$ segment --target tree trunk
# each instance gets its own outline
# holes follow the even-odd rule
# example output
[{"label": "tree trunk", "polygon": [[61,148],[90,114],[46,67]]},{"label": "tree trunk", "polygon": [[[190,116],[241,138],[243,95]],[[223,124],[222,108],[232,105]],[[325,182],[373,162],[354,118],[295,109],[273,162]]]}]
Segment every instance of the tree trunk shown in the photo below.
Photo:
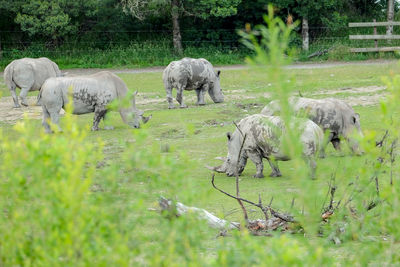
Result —
[{"label": "tree trunk", "polygon": [[308,51],[309,49],[309,32],[308,19],[304,17],[303,16],[302,23],[302,34],[303,44],[302,46],[303,50]]},{"label": "tree trunk", "polygon": [[[392,22],[394,18],[394,0],[388,0],[387,3],[387,20],[388,22]],[[393,27],[394,26],[390,25],[388,27],[387,25],[387,30],[386,34],[388,35],[392,35],[393,31]],[[390,40],[388,40],[388,43],[390,43]]]},{"label": "tree trunk", "polygon": [[3,53],[2,49],[1,40],[1,35],[0,38],[0,60],[2,60]]},{"label": "tree trunk", "polygon": [[181,55],[183,52],[181,40],[180,26],[179,21],[179,0],[172,0],[171,4],[172,6],[171,13],[172,17],[173,29],[173,43],[175,51],[177,54]]}]

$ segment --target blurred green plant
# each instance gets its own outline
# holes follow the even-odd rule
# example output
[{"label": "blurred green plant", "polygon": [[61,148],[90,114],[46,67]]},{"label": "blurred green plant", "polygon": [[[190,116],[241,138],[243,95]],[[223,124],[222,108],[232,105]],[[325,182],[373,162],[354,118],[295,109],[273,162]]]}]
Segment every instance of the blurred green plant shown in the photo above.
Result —
[{"label": "blurred green plant", "polygon": [[[178,260],[185,254],[186,242],[194,243],[200,232],[189,231],[187,235],[177,233],[178,229],[196,225],[189,220],[181,221],[169,221],[155,213],[149,213],[147,204],[154,202],[161,193],[170,196],[175,196],[177,192],[186,189],[192,192],[185,184],[186,166],[190,166],[184,156],[178,161],[160,152],[160,147],[155,144],[147,145],[148,139],[145,129],[132,132],[122,164],[109,166],[105,162],[102,152],[104,143],[100,138],[95,142],[87,142],[87,129],[78,129],[75,118],[67,112],[62,121],[63,132],[49,135],[42,132],[38,138],[31,138],[36,128],[27,118],[14,126],[19,137],[12,141],[0,132],[0,208],[2,212],[0,218],[0,264],[4,266],[85,266],[94,265],[98,266],[117,265],[128,266],[148,262],[161,263],[164,259],[165,245],[175,242],[175,238],[182,241],[169,249],[171,262]],[[143,233],[143,223],[149,226],[154,224],[154,232]],[[157,225],[163,228],[162,232],[156,229]],[[139,184],[144,184],[143,188],[135,188]],[[159,255],[152,254],[157,250],[161,251]],[[168,225],[177,225],[175,230]]]}]

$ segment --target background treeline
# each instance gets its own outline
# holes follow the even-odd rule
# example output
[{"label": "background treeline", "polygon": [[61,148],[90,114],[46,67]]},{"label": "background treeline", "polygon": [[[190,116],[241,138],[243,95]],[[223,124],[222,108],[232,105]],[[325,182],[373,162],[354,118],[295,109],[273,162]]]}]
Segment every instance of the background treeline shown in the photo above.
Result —
[{"label": "background treeline", "polygon": [[[293,0],[228,0],[224,1],[206,0],[85,0],[41,0],[19,1],[0,0],[0,68],[4,68],[10,60],[26,56],[33,57],[46,56],[55,60],[63,67],[107,67],[126,66],[135,67],[142,66],[165,65],[170,61],[181,56],[206,57],[216,64],[229,64],[242,63],[245,55],[250,52],[241,44],[237,30],[245,28],[246,22],[252,27],[262,21],[262,15],[266,13],[266,6],[271,3],[276,7],[276,14],[288,22],[307,20],[309,29],[310,49],[299,53],[299,59],[305,59],[313,52],[332,47],[336,49],[330,56],[341,58],[347,56],[340,52],[344,46],[352,44],[348,40],[349,30],[346,23],[358,21],[386,21],[388,0],[322,0],[318,1],[308,0],[301,1]],[[302,26],[301,22],[292,37],[291,46],[302,48]],[[368,33],[372,29],[357,29]],[[395,20],[398,6],[395,2]]]}]

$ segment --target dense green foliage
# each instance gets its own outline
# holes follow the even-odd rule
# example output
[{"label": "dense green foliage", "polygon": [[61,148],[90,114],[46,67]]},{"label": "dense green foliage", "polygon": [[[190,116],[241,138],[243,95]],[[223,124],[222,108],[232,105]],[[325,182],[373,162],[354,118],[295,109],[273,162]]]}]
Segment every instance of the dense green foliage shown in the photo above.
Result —
[{"label": "dense green foliage", "polygon": [[[159,13],[146,14],[146,19],[140,20],[123,11],[123,1],[118,0],[90,1],[73,0],[69,1],[16,1],[0,0],[0,67],[2,68],[13,59],[26,56],[31,57],[46,56],[56,61],[62,67],[129,67],[162,65],[176,58],[171,37],[172,27],[169,1],[139,1],[143,3],[151,3],[164,6]],[[262,16],[266,11],[266,6],[270,1],[260,0],[244,1],[208,1],[184,1],[185,5],[181,6],[181,15],[180,24],[184,56],[199,56],[207,58],[215,64],[243,63],[244,55],[250,52],[240,44],[240,38],[237,34],[237,29],[243,29],[247,22],[254,26],[262,21]],[[354,55],[347,52],[346,48],[355,45],[348,40],[349,30],[346,23],[354,21],[386,20],[386,1],[333,1],[329,0],[319,1],[286,1],[272,1],[276,6],[276,14],[286,21],[290,17],[293,21],[301,20],[302,16],[308,15],[310,27],[310,52],[299,53],[299,60],[306,60],[309,54],[327,48],[334,49],[329,55],[324,55],[322,59],[359,59],[388,56],[379,54],[361,55]],[[299,25],[289,43],[293,47],[301,47],[301,28]],[[140,60],[128,58],[133,49],[141,56]],[[352,32],[363,33],[372,29],[356,29]],[[365,42],[364,46],[371,46],[371,42]],[[138,44],[145,48],[137,49]]]},{"label": "dense green foliage", "polygon": [[[185,1],[177,1],[177,10],[180,16],[191,16],[206,19],[212,16],[219,17],[225,17],[235,15],[237,11],[237,6],[242,0],[229,0],[225,1],[205,0],[187,0]],[[171,0],[131,0],[122,0],[121,2],[126,12],[131,14],[138,19],[142,20],[148,17],[157,16],[169,17],[171,12],[171,8],[175,8],[171,4]]]}]

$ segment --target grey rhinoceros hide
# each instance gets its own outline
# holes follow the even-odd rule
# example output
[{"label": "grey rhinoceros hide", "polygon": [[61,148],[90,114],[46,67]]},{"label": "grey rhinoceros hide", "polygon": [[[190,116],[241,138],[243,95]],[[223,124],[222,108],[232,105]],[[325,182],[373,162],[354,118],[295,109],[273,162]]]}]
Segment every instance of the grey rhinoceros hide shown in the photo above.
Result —
[{"label": "grey rhinoceros hide", "polygon": [[[340,150],[340,139],[343,138],[348,142],[349,146],[354,153],[359,155],[363,153],[357,140],[358,137],[363,137],[363,135],[360,124],[360,115],[354,111],[353,108],[343,101],[334,98],[314,99],[299,97],[289,97],[289,103],[297,115],[302,115],[307,117],[320,126],[328,135],[325,143],[321,149],[320,156],[324,157],[325,153],[324,153],[326,145],[331,142],[336,150]],[[264,107],[260,114],[269,115],[277,115],[280,111],[280,103],[278,100],[274,100]]]},{"label": "grey rhinoceros hide", "polygon": [[[281,118],[276,116],[268,116],[260,114],[256,114],[247,117],[241,120],[233,134],[227,132],[228,144],[228,154],[224,162],[221,166],[210,168],[215,171],[225,173],[229,176],[240,175],[244,170],[248,157],[256,166],[257,172],[253,177],[263,178],[263,158],[266,158],[272,169],[270,176],[282,176],[278,166],[277,161],[285,161],[290,159],[288,155],[282,147],[283,141],[282,137],[286,135],[287,128]],[[292,118],[293,128],[299,132],[299,141],[303,146],[303,155],[307,160],[310,165],[311,171],[311,176],[314,177],[316,165],[315,157],[323,141],[323,130],[311,120],[298,118]]]},{"label": "grey rhinoceros hide", "polygon": [[21,103],[22,105],[27,106],[26,97],[29,91],[40,90],[41,87],[46,80],[51,77],[58,77],[62,76],[57,64],[45,57],[36,59],[32,58],[24,58],[12,61],[5,69],[4,74],[4,80],[12,95],[15,107],[20,107],[16,93],[16,89],[17,87],[21,89],[20,95]]},{"label": "grey rhinoceros hide", "polygon": [[174,108],[172,93],[173,88],[177,88],[177,94],[176,99],[182,108],[188,107],[184,104],[183,97],[183,90],[195,90],[197,95],[197,105],[205,105],[204,95],[207,91],[215,103],[223,102],[224,98],[220,85],[220,81],[219,77],[220,71],[215,72],[210,62],[203,58],[196,59],[190,58],[184,58],[180,60],[171,62],[166,68],[163,73],[163,81],[167,96],[168,105],[170,109]]},{"label": "grey rhinoceros hide", "polygon": [[[106,71],[102,71],[94,74],[85,76],[65,77],[49,78],[43,85],[38,98],[38,103],[42,104],[43,114],[43,119],[42,123],[45,128],[46,132],[51,132],[48,122],[49,117],[53,123],[59,125],[59,112],[69,101],[69,95],[73,100],[73,114],[82,114],[94,112],[94,118],[92,130],[98,130],[98,125],[101,119],[103,119],[109,109],[108,105],[114,100],[122,100],[129,97],[127,87],[123,81],[117,76],[110,72]],[[140,118],[145,124],[151,117],[143,117],[143,111],[137,109],[135,103],[135,94],[128,106],[120,106],[118,107],[122,120],[132,127],[139,128],[140,124]]]}]

